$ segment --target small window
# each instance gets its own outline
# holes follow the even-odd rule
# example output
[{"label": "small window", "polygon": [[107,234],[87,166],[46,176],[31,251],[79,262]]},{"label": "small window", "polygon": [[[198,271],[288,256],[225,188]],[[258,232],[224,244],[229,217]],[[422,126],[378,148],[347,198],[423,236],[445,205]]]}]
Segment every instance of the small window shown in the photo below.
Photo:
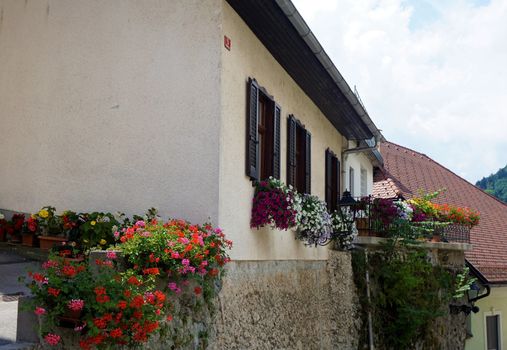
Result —
[{"label": "small window", "polygon": [[361,179],[360,177],[361,182],[360,187],[360,195],[363,197],[368,195],[367,184],[367,170],[363,168],[361,168],[361,174],[360,172]]},{"label": "small window", "polygon": [[350,167],[349,168],[349,190],[352,196],[355,196],[354,179],[354,168]]},{"label": "small window", "polygon": [[500,327],[500,315],[496,314],[498,315],[486,316],[486,330],[487,346],[487,350],[501,350]]},{"label": "small window", "polygon": [[271,177],[280,178],[280,119],[281,111],[280,106],[276,104],[272,96],[269,95],[264,88],[260,87],[254,79],[249,79],[247,86],[248,94],[247,127],[246,170],[246,174],[253,180],[263,180]]},{"label": "small window", "polygon": [[326,169],[325,170],[325,197],[327,205],[328,210],[331,212],[336,210],[338,206],[340,191],[340,163],[337,157],[331,150],[327,149],[325,155],[326,159],[325,164]]},{"label": "small window", "polygon": [[300,122],[291,115],[288,120],[288,124],[287,171],[287,183],[292,186],[301,193],[311,193],[311,135]]}]

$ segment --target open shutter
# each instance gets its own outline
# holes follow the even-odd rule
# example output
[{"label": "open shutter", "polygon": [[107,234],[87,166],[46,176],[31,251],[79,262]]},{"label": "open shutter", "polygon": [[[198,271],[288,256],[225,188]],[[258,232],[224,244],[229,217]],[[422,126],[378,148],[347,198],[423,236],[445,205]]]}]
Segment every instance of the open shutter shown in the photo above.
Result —
[{"label": "open shutter", "polygon": [[287,146],[287,184],[294,186],[296,185],[296,122],[294,117],[291,114],[288,119],[287,138],[288,141]]},{"label": "open shutter", "polygon": [[339,203],[341,191],[340,183],[341,179],[341,167],[340,162],[337,157],[335,162],[336,170],[336,175],[337,173],[336,180],[336,194],[337,198],[336,199],[336,203]]},{"label": "open shutter", "polygon": [[280,128],[281,114],[281,110],[280,106],[275,103],[274,105],[273,132],[273,138],[274,136],[273,145],[273,177],[280,180],[280,155],[281,151],[280,142],[281,126]]},{"label": "open shutter", "polygon": [[306,129],[305,132],[305,143],[306,141],[305,148],[305,193],[310,194],[311,192],[311,135]]},{"label": "open shutter", "polygon": [[329,149],[326,149],[325,154],[325,200],[327,204],[328,210],[332,211],[332,210],[336,209],[332,207],[334,202],[332,197],[333,195],[332,186],[333,188],[332,180],[333,166],[336,164],[333,164],[333,158],[331,153]]},{"label": "open shutter", "polygon": [[258,132],[258,111],[259,89],[258,85],[255,80],[249,78],[247,91],[248,95],[247,122],[247,135],[246,158],[246,175],[250,177],[251,180],[259,180],[259,155]]}]

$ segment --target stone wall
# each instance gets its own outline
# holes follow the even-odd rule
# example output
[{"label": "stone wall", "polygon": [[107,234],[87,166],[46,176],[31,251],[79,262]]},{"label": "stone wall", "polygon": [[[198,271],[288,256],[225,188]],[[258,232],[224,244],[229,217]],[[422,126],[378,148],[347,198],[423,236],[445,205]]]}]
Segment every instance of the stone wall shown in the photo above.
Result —
[{"label": "stone wall", "polygon": [[358,306],[352,274],[350,253],[332,251],[328,262],[322,261],[241,261],[230,263],[219,298],[219,311],[216,315],[210,349],[357,349]]}]

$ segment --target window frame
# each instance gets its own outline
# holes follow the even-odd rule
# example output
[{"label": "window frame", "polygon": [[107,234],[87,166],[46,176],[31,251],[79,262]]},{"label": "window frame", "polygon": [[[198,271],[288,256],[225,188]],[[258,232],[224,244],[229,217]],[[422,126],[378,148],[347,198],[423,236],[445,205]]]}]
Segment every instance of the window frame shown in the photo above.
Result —
[{"label": "window frame", "polygon": [[267,91],[264,87],[260,86],[255,79],[249,78],[247,83],[246,134],[246,174],[253,182],[264,180],[271,176],[278,179],[280,178],[280,142],[281,134],[280,130],[281,108]]},{"label": "window frame", "polygon": [[484,344],[485,350],[488,350],[488,346],[487,317],[497,316],[498,318],[497,331],[497,335],[499,340],[499,344],[500,348],[497,350],[502,350],[504,349],[503,345],[502,328],[502,321],[501,312],[499,311],[493,311],[485,313],[484,314],[484,338],[485,340]]},{"label": "window frame", "polygon": [[293,186],[298,192],[310,194],[311,192],[311,134],[302,122],[291,114],[288,118],[287,127],[287,184]]},{"label": "window frame", "polygon": [[327,207],[330,212],[337,210],[340,198],[341,188],[341,165],[337,155],[328,148],[327,148],[325,152],[325,200]]}]

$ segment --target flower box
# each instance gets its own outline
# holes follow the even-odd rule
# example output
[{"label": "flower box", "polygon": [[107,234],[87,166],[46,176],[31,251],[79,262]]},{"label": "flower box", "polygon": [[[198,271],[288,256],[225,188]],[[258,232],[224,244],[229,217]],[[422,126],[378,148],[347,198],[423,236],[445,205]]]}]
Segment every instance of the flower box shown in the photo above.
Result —
[{"label": "flower box", "polygon": [[44,250],[48,250],[67,241],[67,239],[63,237],[47,236],[39,236],[40,248],[40,249]]},{"label": "flower box", "polygon": [[32,233],[23,233],[22,236],[22,245],[26,246],[35,247],[37,244],[37,237]]}]

